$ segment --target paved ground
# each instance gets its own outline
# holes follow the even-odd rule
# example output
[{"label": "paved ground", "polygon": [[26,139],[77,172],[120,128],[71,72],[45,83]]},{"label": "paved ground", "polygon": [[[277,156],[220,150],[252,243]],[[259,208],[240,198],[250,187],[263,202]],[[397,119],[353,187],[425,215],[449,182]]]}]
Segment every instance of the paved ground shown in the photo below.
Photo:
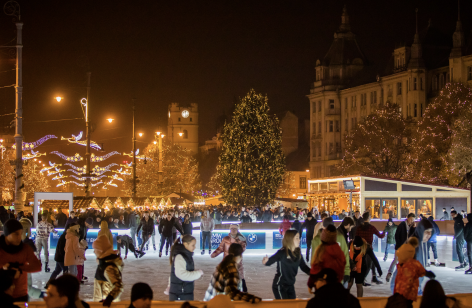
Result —
[{"label": "paved ground", "polygon": [[[167,300],[168,298],[163,292],[167,286],[170,269],[168,258],[159,258],[157,253],[151,252],[141,259],[136,259],[132,255],[125,262],[123,274],[125,282],[125,289],[121,299],[130,300],[131,285],[137,282],[146,282],[153,287],[155,300]],[[276,269],[275,265],[268,267],[263,266],[261,262],[263,255],[244,255],[246,281],[249,292],[266,299],[274,299],[271,286]],[[462,272],[457,272],[449,268],[437,268],[433,266],[428,269],[434,271],[447,294],[460,293],[469,293],[472,280],[472,275],[466,275]],[[194,257],[196,268],[204,270],[204,276],[195,283],[195,300],[202,300],[209,283],[211,274],[222,257],[212,259],[207,255],[203,256],[199,254]],[[87,254],[88,259],[85,264],[85,273],[91,281],[81,286],[81,298],[88,301],[92,300],[93,288],[93,279],[96,267],[95,255]],[[365,288],[364,293],[365,297],[390,296],[389,283]],[[299,271],[296,284],[297,297],[302,298],[310,298],[306,285],[308,277],[303,272]],[[33,285],[42,288],[49,277],[49,273],[41,272],[33,275]],[[390,259],[386,262],[380,261],[385,276],[389,265],[392,260]],[[52,271],[55,265],[53,261],[50,266]],[[351,291],[355,294],[355,286]]]}]

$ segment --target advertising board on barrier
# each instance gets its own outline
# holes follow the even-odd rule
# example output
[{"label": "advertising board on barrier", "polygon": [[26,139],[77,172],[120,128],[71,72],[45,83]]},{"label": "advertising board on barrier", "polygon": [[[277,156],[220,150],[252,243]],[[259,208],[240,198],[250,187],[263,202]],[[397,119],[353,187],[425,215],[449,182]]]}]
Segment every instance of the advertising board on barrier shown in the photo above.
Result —
[{"label": "advertising board on barrier", "polygon": [[[57,234],[51,233],[53,232],[50,233],[49,242],[49,249],[56,249],[58,241],[60,237],[63,233],[63,229],[55,229],[58,231]],[[98,231],[89,230],[87,233],[87,237],[86,240],[88,244],[88,249],[93,249],[92,246],[93,243],[96,239],[98,235]],[[117,245],[116,238],[119,234],[116,232],[112,232],[113,238],[113,249],[117,249]],[[36,232],[33,228],[32,233],[32,239],[35,240],[36,234]]]},{"label": "advertising board on barrier", "polygon": [[[282,248],[282,244],[283,236],[278,232],[280,231],[273,231],[273,242],[272,249],[278,249]],[[301,247],[302,249],[306,249],[307,245],[306,238],[306,232],[305,230],[302,234],[301,243]]]},{"label": "advertising board on barrier", "polygon": [[[242,231],[244,232],[240,232],[246,239],[247,244],[246,249],[266,249],[265,232],[246,232]],[[223,238],[229,234],[228,229],[223,231],[213,231],[211,238],[211,250],[217,249],[221,242]],[[202,234],[200,231],[200,249],[204,248],[203,247],[202,240]]]}]

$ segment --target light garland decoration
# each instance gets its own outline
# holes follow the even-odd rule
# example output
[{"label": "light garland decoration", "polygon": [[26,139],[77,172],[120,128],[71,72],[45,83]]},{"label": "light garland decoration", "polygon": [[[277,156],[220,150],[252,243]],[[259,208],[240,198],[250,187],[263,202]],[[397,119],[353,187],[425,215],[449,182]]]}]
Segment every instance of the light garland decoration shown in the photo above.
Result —
[{"label": "light garland decoration", "polygon": [[56,166],[55,171],[48,171],[47,176],[49,176],[60,173],[60,172],[64,172],[66,170],[62,169],[58,169]]},{"label": "light garland decoration", "polygon": [[[85,187],[86,185],[86,183],[78,183],[74,181],[71,181],[67,183],[72,183],[80,187]],[[101,181],[96,183],[91,183],[91,186],[94,187],[100,184],[103,184],[103,182]]]},{"label": "light garland decoration", "polygon": [[[80,178],[74,175],[72,175],[70,176],[80,181],[86,181],[86,177],[80,177]],[[107,177],[104,175],[97,177],[93,177],[89,178],[92,180],[90,181],[97,181],[104,177]]]},{"label": "light garland decoration", "polygon": [[84,174],[86,173],[86,165],[85,165],[82,167],[77,167],[69,163],[64,164],[73,168],[73,169]]},{"label": "light garland decoration", "polygon": [[72,172],[78,175],[83,175],[86,173],[84,172],[79,172],[75,170],[71,169],[66,170],[69,172]]},{"label": "light garland decoration", "polygon": [[101,167],[97,165],[91,170],[91,174],[93,174],[99,176],[106,172],[111,171],[110,168],[117,165],[116,163],[112,163],[105,167]]},{"label": "light garland decoration", "polygon": [[127,170],[123,171],[121,170],[124,168],[121,168],[117,170],[112,170],[113,173],[117,173],[121,175],[131,175],[131,173],[126,171]]},{"label": "light garland decoration", "polygon": [[44,156],[47,154],[45,153],[39,153],[39,151],[35,152],[32,150],[31,149],[31,154],[24,154],[22,158],[24,160],[26,160],[41,157],[39,156]]},{"label": "light garland decoration", "polygon": [[58,187],[59,187],[67,184],[71,182],[67,182],[63,180],[61,180],[63,181],[55,186]]},{"label": "light garland decoration", "polygon": [[98,184],[103,184],[103,182],[102,181],[95,183],[91,183],[91,186],[94,187],[100,185]]},{"label": "light garland decoration", "polygon": [[67,156],[57,151],[54,151],[49,154],[55,154],[59,156],[60,157],[65,160],[74,162],[81,161],[83,160],[83,156],[82,158],[79,153],[77,153],[73,156]]},{"label": "light garland decoration", "polygon": [[113,180],[111,180],[103,185],[105,186],[103,187],[109,186],[118,187],[118,185],[114,183],[113,184]]},{"label": "light garland decoration", "polygon": [[114,155],[119,155],[120,153],[116,151],[114,151],[102,156],[96,156],[96,155],[92,153],[91,156],[91,161],[94,162],[100,162],[105,160]]},{"label": "light garland decoration", "polygon": [[[31,150],[37,147],[46,141],[50,139],[58,138],[56,136],[52,135],[47,135],[43,137],[34,142],[30,143],[23,142],[22,145],[22,150]],[[15,149],[16,149],[16,144],[13,144],[12,148]]]},{"label": "light garland decoration", "polygon": [[53,180],[57,180],[69,177],[62,174],[60,172],[59,175],[54,177],[54,178],[51,179]]},{"label": "light garland decoration", "polygon": [[40,170],[41,173],[57,167],[58,166],[62,166],[62,164],[60,164],[52,163],[50,160],[49,163],[50,167],[45,167]]},{"label": "light garland decoration", "polygon": [[[146,160],[144,159],[152,161],[152,159],[148,157],[147,158],[144,154],[142,155],[138,155],[139,153],[139,149],[137,149],[135,153],[135,155],[136,159],[141,160]],[[131,157],[133,157],[133,154],[131,150],[131,153],[123,153],[123,155]]]},{"label": "light garland decoration", "polygon": [[121,164],[119,165],[125,168],[132,168],[132,162],[128,163],[130,164]]},{"label": "light garland decoration", "polygon": [[112,178],[113,180],[124,181],[124,179],[119,177],[118,174],[116,174],[112,176],[108,176],[108,178]]},{"label": "light garland decoration", "polygon": [[[70,138],[61,137],[61,140],[66,140],[70,142],[71,143],[76,143],[80,145],[84,146],[88,145],[86,141],[80,141],[83,135],[83,134],[82,130],[79,134],[79,135],[76,136],[72,134],[72,137]],[[90,147],[96,150],[100,150],[101,148],[96,142],[92,141],[90,141]]]}]

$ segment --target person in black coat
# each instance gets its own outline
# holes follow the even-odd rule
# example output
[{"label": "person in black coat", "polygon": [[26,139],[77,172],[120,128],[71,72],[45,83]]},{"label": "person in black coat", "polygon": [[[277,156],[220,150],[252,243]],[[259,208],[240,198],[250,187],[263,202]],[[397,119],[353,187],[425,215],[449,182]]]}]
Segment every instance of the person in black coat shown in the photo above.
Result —
[{"label": "person in black coat", "polygon": [[172,230],[174,227],[183,235],[183,231],[181,226],[178,222],[178,220],[173,217],[173,213],[172,212],[168,212],[166,217],[164,217],[160,219],[158,231],[161,236],[160,248],[159,253],[159,257],[163,256],[162,255],[162,250],[164,246],[165,243],[166,245],[166,256],[168,255],[168,251],[170,246],[172,246],[173,242],[173,234]]},{"label": "person in black coat", "polygon": [[152,235],[154,231],[155,226],[154,221],[153,219],[149,217],[149,212],[145,210],[144,214],[143,218],[142,218],[138,227],[137,232],[139,235],[139,232],[142,228],[142,243],[139,251],[143,251],[144,246],[149,239]]},{"label": "person in black coat", "polygon": [[190,216],[189,214],[185,214],[184,218],[184,222],[182,223],[183,235],[190,234],[188,235],[192,235],[192,231],[193,227],[192,222],[190,220]]},{"label": "person in black coat", "polygon": [[395,236],[395,250],[398,250],[399,247],[404,244],[407,240],[415,231],[415,213],[411,213],[407,215],[407,220],[404,221],[399,224],[396,231]]},{"label": "person in black coat", "polygon": [[269,205],[267,205],[266,204],[265,209],[262,213],[261,218],[262,222],[271,222],[273,218],[273,214],[271,210],[270,212]]},{"label": "person in black coat", "polygon": [[117,237],[117,245],[119,250],[120,256],[121,254],[121,249],[124,248],[125,250],[125,255],[124,259],[126,260],[127,259],[128,251],[129,249],[134,254],[136,258],[140,258],[146,253],[139,251],[137,251],[133,244],[132,238],[127,235],[120,235],[118,236]]},{"label": "person in black coat", "polygon": [[308,301],[306,308],[330,307],[357,308],[361,308],[359,301],[357,298],[350,294],[348,290],[344,288],[342,284],[338,282],[337,274],[333,269],[325,268],[315,275],[310,275],[315,284],[315,297]]},{"label": "person in black coat", "polygon": [[67,231],[69,228],[69,226],[64,230],[59,239],[56,246],[54,261],[56,262],[56,264],[55,268],[46,284],[45,288],[46,290],[48,286],[50,281],[55,280],[56,278],[61,272],[66,273],[68,272],[68,267],[64,265],[65,250],[66,238]]},{"label": "person in black coat", "polygon": [[308,212],[306,220],[304,222],[301,227],[300,231],[303,232],[303,229],[306,229],[306,241],[307,245],[306,254],[306,259],[308,263],[311,247],[311,243],[313,239],[314,235],[314,229],[317,223],[317,221],[313,216],[312,212]]},{"label": "person in black coat", "polygon": [[456,272],[457,271],[463,271],[467,269],[467,262],[464,257],[463,249],[464,241],[465,243],[464,232],[464,224],[462,215],[457,213],[454,209],[452,212],[451,210],[451,217],[453,217],[454,225],[454,237],[456,241],[456,249],[458,257],[460,263],[459,266],[455,267]]}]

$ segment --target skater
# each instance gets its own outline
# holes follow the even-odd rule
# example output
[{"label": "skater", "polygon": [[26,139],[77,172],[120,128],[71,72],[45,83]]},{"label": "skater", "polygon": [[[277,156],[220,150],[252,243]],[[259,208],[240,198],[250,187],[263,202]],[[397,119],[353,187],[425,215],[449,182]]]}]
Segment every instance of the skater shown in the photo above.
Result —
[{"label": "skater", "polygon": [[454,210],[450,212],[454,222],[454,233],[455,233],[454,237],[456,241],[456,249],[460,265],[456,267],[455,268],[456,271],[464,271],[468,269],[467,264],[467,262],[464,257],[463,250],[463,246],[465,241],[464,236],[464,228],[463,217]]},{"label": "skater", "polygon": [[41,269],[41,265],[39,261],[36,257],[32,248],[22,242],[23,225],[15,219],[10,219],[4,223],[3,234],[0,238],[0,269],[6,266],[10,269],[15,270],[17,278],[13,281],[14,289],[12,296],[15,302],[28,302],[28,280],[27,273],[39,272]]},{"label": "skater", "polygon": [[122,259],[126,260],[127,259],[128,251],[129,249],[134,254],[136,258],[140,258],[146,253],[139,251],[137,251],[133,244],[131,237],[127,235],[121,235],[117,236],[117,245],[119,250],[119,254],[121,257],[121,249],[124,248],[125,250],[125,257]]},{"label": "skater", "polygon": [[385,254],[383,260],[385,262],[386,262],[388,257],[389,249],[391,245],[395,245],[395,234],[397,229],[397,225],[394,224],[392,218],[389,218],[389,219],[385,228],[384,229],[383,233],[386,234],[387,234],[387,239],[386,243]]},{"label": "skater", "polygon": [[381,277],[382,271],[379,263],[377,259],[372,256],[374,254],[373,251],[364,239],[357,235],[354,240],[355,241],[351,241],[350,248],[350,261],[354,264],[351,268],[350,278],[348,288],[349,292],[354,282],[356,283],[357,293],[357,297],[363,297],[363,286],[366,274],[368,269],[367,266],[366,256],[369,255],[374,264],[378,270]]},{"label": "skater", "polygon": [[[157,217],[156,217],[154,212],[152,210],[150,213],[150,219],[152,219],[154,224],[153,231],[152,236],[151,234],[151,239],[154,251],[156,251],[155,236],[156,234],[155,229],[155,225],[158,224]],[[149,243],[147,243],[146,246],[146,250],[149,250]]]},{"label": "skater", "polygon": [[144,248],[144,247],[154,231],[155,227],[153,219],[149,217],[149,212],[145,211],[137,230],[138,234],[141,229],[142,229],[142,243],[140,247],[140,251],[142,252]]},{"label": "skater", "polygon": [[[230,247],[232,243],[237,243],[241,245],[244,252],[246,249],[246,239],[239,231],[239,224],[230,224],[230,234],[224,237],[221,242],[218,248],[211,254],[211,258],[216,258],[219,254],[224,253],[224,257],[228,256],[229,251],[229,247]],[[239,261],[237,264],[239,272],[239,277],[242,283],[242,291],[247,293],[247,288],[244,277],[244,267],[242,259],[240,263]]]},{"label": "skater", "polygon": [[183,235],[192,235],[192,232],[193,226],[190,220],[190,216],[189,214],[185,214],[183,224],[182,222]]},{"label": "skater", "polygon": [[69,215],[71,216],[68,218],[67,218],[64,228],[67,228],[69,224],[73,223],[77,223],[78,218],[76,216],[75,218],[76,214],[74,211],[71,211]]},{"label": "skater", "polygon": [[301,253],[300,244],[300,234],[295,230],[286,230],[282,243],[283,247],[270,257],[264,257],[262,261],[264,265],[269,266],[277,262],[277,271],[272,284],[272,290],[276,299],[296,299],[296,294],[294,286],[299,267],[304,272],[308,275],[310,274],[310,268],[307,266]]},{"label": "skater", "polygon": [[469,262],[469,269],[465,271],[465,274],[472,275],[472,213],[469,213],[464,219],[463,217],[464,229],[464,238],[467,244],[467,255]]},{"label": "skater", "polygon": [[338,233],[334,225],[330,224],[322,230],[321,237],[321,244],[316,249],[313,255],[310,273],[310,277],[308,281],[308,288],[313,289],[315,281],[311,277],[317,274],[324,268],[330,268],[336,271],[339,283],[343,281],[346,267],[346,258],[336,240]]},{"label": "skater", "polygon": [[35,241],[36,251],[36,257],[41,261],[41,250],[44,248],[45,267],[44,268],[45,272],[50,272],[49,263],[49,241],[50,233],[52,232],[57,235],[57,231],[53,228],[55,227],[47,221],[47,215],[43,213],[42,219],[38,224],[36,230],[36,237]]},{"label": "skater", "polygon": [[426,267],[428,267],[431,265],[430,258],[430,249],[433,251],[434,263],[435,266],[441,266],[441,264],[438,260],[437,247],[437,237],[440,233],[440,230],[438,226],[434,221],[433,217],[432,215],[428,217],[428,219],[431,223],[433,226],[433,232],[431,238],[428,240],[427,245],[427,252],[428,250],[427,256],[427,260]]},{"label": "skater", "polygon": [[45,289],[47,289],[50,282],[56,278],[61,272],[63,273],[67,273],[68,271],[68,267],[64,265],[65,253],[66,237],[69,226],[68,227],[61,235],[58,240],[56,247],[54,261],[56,262],[56,266],[49,279],[45,286]]},{"label": "skater", "polygon": [[[315,275],[311,275],[310,278],[313,282],[313,286],[315,289],[315,297],[309,300],[306,306],[308,308],[334,307],[338,308],[361,308],[360,304],[358,299],[351,295],[349,291],[345,289],[341,283],[340,284],[335,270],[329,268],[325,268]],[[309,289],[310,293],[312,293],[312,288]]]},{"label": "skater", "polygon": [[131,291],[131,304],[128,308],[151,308],[151,303],[153,299],[153,292],[150,286],[146,283],[135,283],[132,288]]},{"label": "skater", "polygon": [[292,224],[291,224],[289,220],[289,216],[287,215],[286,214],[283,218],[283,220],[281,224],[280,222],[279,229],[279,233],[282,235],[284,235],[286,231],[290,229]]},{"label": "skater", "polygon": [[450,220],[450,218],[449,214],[446,209],[447,208],[443,208],[443,216],[439,219],[442,220]]},{"label": "skater", "polygon": [[247,293],[241,292],[242,286],[242,279],[240,278],[238,266],[242,261],[242,255],[245,250],[243,246],[238,243],[231,243],[229,246],[228,251],[226,255],[218,266],[213,274],[208,288],[205,294],[204,301],[208,301],[220,293],[228,296],[235,301],[240,300],[253,303],[257,303],[261,301],[260,298]]},{"label": "skater", "polygon": [[196,247],[196,239],[190,235],[184,235],[183,237],[176,239],[176,240],[171,248],[171,255],[169,259],[171,266],[169,298],[170,301],[183,300],[194,300],[194,281],[200,278],[203,274],[203,270],[195,270],[193,258],[193,253]]},{"label": "skater", "polygon": [[205,215],[201,220],[201,225],[200,225],[202,236],[202,248],[201,255],[205,255],[205,251],[206,243],[208,243],[208,247],[209,253],[211,256],[212,243],[211,239],[212,235],[212,231],[214,230],[215,224],[213,218],[210,217],[208,209],[206,212],[205,210]]},{"label": "skater", "polygon": [[107,221],[106,220],[102,220],[100,226],[100,230],[98,233],[97,237],[103,235],[105,235],[112,245],[113,245],[113,236],[110,230],[109,229],[109,225]]},{"label": "skater", "polygon": [[159,257],[161,257],[164,244],[166,245],[166,256],[168,255],[168,251],[173,242],[172,240],[173,236],[172,231],[174,227],[178,229],[181,234],[183,234],[183,231],[180,225],[177,220],[173,217],[173,213],[172,212],[168,212],[166,216],[161,219],[160,220],[158,230],[161,237],[160,247],[159,252]]},{"label": "skater", "polygon": [[[356,234],[365,239],[369,246],[372,247],[374,233],[379,239],[385,238],[386,234],[385,233],[381,234],[374,226],[370,224],[371,217],[369,212],[365,212],[362,216],[363,222],[357,229]],[[378,278],[375,272],[375,267],[373,261],[369,255],[366,260],[367,262],[367,269],[366,278],[372,268],[372,278],[371,283],[380,284],[384,283]],[[369,286],[369,284],[365,282],[365,286]],[[375,253],[373,256],[376,258]]]},{"label": "skater", "polygon": [[121,258],[118,254],[118,251],[115,251],[106,236],[100,235],[92,244],[98,263],[97,269],[95,275],[93,301],[103,301],[103,305],[109,307],[113,301],[120,301],[120,297],[123,291],[122,269],[124,264]]},{"label": "skater", "polygon": [[435,277],[434,273],[426,270],[419,261],[415,259],[415,249],[419,247],[420,241],[415,237],[410,237],[408,242],[402,245],[396,252],[398,258],[397,273],[395,283],[394,293],[397,293],[403,296],[407,301],[411,307],[413,301],[416,301],[421,281],[419,278],[425,276],[431,279]]},{"label": "skater", "polygon": [[64,265],[68,267],[68,273],[77,277],[78,277],[78,270],[77,265],[83,264],[84,258],[83,250],[81,248],[79,244],[79,230],[80,226],[76,223],[71,223],[67,225],[68,231],[67,229],[66,239],[64,261]]},{"label": "skater", "polygon": [[136,242],[136,236],[137,232],[136,232],[138,224],[137,221],[137,216],[135,210],[134,210],[129,214],[128,221],[129,219],[130,236],[132,239],[134,247],[137,247]]},{"label": "skater", "polygon": [[314,229],[317,223],[317,221],[313,216],[312,212],[309,212],[306,219],[302,225],[301,228],[301,232],[303,232],[303,229],[306,229],[306,241],[307,245],[306,252],[306,261],[309,262],[310,251],[311,247],[311,243],[313,239],[314,233]]}]

